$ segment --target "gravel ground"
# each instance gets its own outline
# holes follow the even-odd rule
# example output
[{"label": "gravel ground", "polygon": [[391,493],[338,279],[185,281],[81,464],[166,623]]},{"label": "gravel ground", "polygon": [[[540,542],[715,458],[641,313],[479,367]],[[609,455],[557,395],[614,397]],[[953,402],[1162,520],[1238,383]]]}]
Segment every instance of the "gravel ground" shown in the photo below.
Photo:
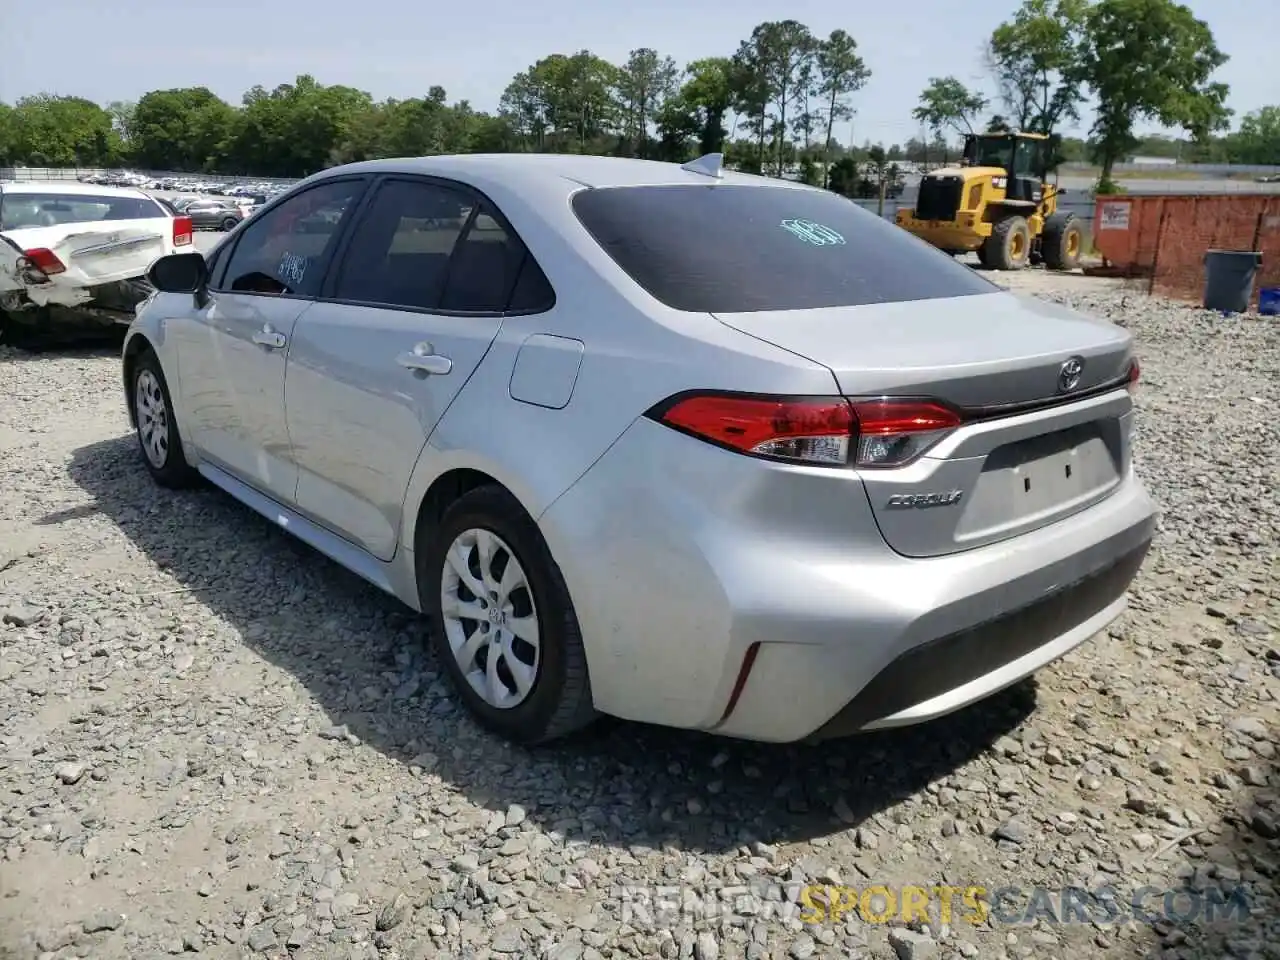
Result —
[{"label": "gravel ground", "polygon": [[[1130,613],[1109,632],[1029,682],[942,723],[813,747],[761,747],[618,723],[534,754],[491,739],[459,713],[408,612],[214,490],[167,494],[149,483],[127,430],[114,353],[0,354],[0,957],[226,957],[367,958],[883,958],[1280,957],[1277,724],[1280,713],[1280,510],[1277,505],[1280,345],[1274,320],[1230,319],[1124,292],[1113,283],[1026,273],[1014,285],[1103,314],[1135,331],[1144,363],[1137,456],[1164,513],[1157,544],[1136,586]],[[795,903],[804,884],[948,887],[1021,888],[981,924],[966,909],[901,926],[857,914],[805,925]],[[1191,890],[1170,903],[1183,914],[1238,886],[1250,911],[1214,921],[1100,922],[1108,901],[1123,914],[1140,888]],[[1069,884],[1099,894],[1091,922],[1046,914]]]}]

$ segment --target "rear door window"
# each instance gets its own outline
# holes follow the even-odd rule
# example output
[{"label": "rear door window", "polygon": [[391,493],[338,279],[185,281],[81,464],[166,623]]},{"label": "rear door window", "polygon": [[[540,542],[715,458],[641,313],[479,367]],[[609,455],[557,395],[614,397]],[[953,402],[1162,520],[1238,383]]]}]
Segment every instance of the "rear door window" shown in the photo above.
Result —
[{"label": "rear door window", "polygon": [[482,207],[476,214],[453,254],[440,307],[444,311],[475,312],[500,312],[506,309],[525,257],[524,246],[502,226],[493,215]]},{"label": "rear door window", "polygon": [[[332,294],[338,300],[430,311],[488,314],[506,311],[523,270],[529,270],[528,284],[536,286],[537,264],[528,265],[525,247],[488,203],[468,190],[440,182],[411,179],[388,179],[382,183],[354,228],[342,256]],[[525,299],[536,307],[546,299],[536,288]]]},{"label": "rear door window", "polygon": [[333,296],[339,300],[422,309],[435,309],[440,302],[454,249],[470,219],[476,203],[471,195],[428,182],[409,180],[388,180],[382,183],[355,228],[339,264]]},{"label": "rear door window", "polygon": [[573,209],[586,230],[635,282],[663,304],[681,311],[723,313],[816,309],[989,294],[1001,289],[962,264],[846,198],[826,191],[736,184],[612,187],[582,190],[573,197]]}]

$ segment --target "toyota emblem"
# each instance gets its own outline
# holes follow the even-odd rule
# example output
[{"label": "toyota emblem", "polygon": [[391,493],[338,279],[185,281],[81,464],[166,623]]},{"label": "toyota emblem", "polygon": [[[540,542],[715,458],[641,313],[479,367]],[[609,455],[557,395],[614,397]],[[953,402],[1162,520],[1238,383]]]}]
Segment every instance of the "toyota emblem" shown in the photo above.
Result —
[{"label": "toyota emblem", "polygon": [[1060,369],[1058,379],[1058,386],[1059,392],[1065,393],[1076,389],[1081,382],[1084,365],[1084,358],[1075,355],[1063,363]]}]

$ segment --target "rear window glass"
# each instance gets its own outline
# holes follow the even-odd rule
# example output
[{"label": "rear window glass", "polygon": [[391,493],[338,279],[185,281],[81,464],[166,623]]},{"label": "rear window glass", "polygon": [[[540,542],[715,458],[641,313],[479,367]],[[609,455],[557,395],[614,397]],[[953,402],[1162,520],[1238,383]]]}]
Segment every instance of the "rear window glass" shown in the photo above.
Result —
[{"label": "rear window glass", "polygon": [[988,294],[1000,289],[960,263],[844,197],[824,191],[780,187],[721,184],[597,188],[576,193],[572,206],[585,228],[631,278],[665,305],[681,311],[722,313],[814,309]]},{"label": "rear window glass", "polygon": [[158,218],[166,216],[165,211],[150,199],[104,195],[36,193],[13,193],[0,196],[0,230],[11,230],[91,222]]}]

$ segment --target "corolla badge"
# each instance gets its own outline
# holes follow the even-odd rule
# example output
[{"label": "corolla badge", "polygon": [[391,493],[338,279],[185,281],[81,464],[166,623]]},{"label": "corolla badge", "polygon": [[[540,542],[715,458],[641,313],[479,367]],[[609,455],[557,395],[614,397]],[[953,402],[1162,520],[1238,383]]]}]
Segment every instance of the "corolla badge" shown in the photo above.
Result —
[{"label": "corolla badge", "polygon": [[1084,366],[1084,358],[1077,356],[1073,356],[1064,362],[1060,368],[1058,379],[1058,392],[1069,392],[1079,386],[1082,378]]},{"label": "corolla badge", "polygon": [[957,490],[917,494],[900,494],[891,496],[885,505],[890,509],[913,509],[946,506],[950,506],[959,502],[962,496],[962,491]]}]

